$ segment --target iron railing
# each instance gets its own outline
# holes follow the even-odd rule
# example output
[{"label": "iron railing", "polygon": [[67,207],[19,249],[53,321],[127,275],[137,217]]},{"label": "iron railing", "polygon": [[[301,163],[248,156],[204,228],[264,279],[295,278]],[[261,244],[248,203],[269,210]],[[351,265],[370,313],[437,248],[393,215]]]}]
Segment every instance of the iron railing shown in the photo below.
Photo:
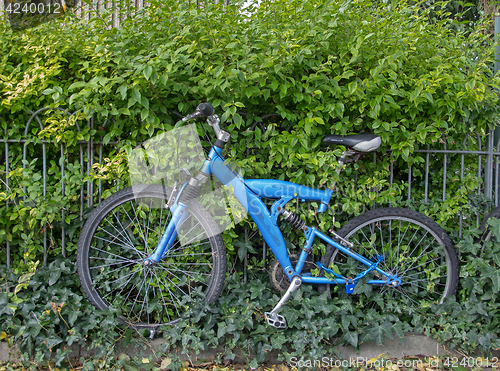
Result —
[{"label": "iron railing", "polygon": [[[441,201],[446,201],[448,196],[450,172],[454,172],[454,176],[462,181],[465,175],[471,169],[466,166],[466,160],[475,162],[474,171],[478,178],[482,179],[482,183],[475,189],[470,191],[490,199],[495,205],[499,204],[499,192],[495,192],[499,185],[500,152],[493,149],[491,135],[483,137],[477,134],[468,134],[457,149],[450,149],[450,144],[443,142],[440,149],[433,148],[429,145],[426,149],[415,150],[414,153],[421,154],[424,159],[424,163],[418,167],[419,174],[417,178],[414,174],[414,165],[406,168],[407,200],[415,202],[429,202],[431,192],[435,197],[439,192]],[[35,112],[29,111],[30,115],[21,138],[8,138],[6,129],[0,141],[3,145],[0,157],[4,162],[4,171],[0,179],[1,183],[8,189],[10,185],[9,173],[12,169],[11,153],[13,148],[17,148],[17,153],[22,152],[23,170],[29,162],[28,153],[29,146],[41,146],[43,197],[51,197],[47,193],[48,184],[47,163],[55,159],[47,158],[47,145],[59,146],[61,159],[65,157],[65,144],[45,139],[37,139],[31,132],[34,125],[38,125],[39,132],[45,129],[40,114],[50,108],[44,108]],[[80,174],[82,178],[86,175],[90,175],[96,158],[99,164],[103,164],[103,155],[107,148],[112,148],[118,142],[112,141],[104,145],[101,137],[100,140],[81,140],[75,143],[76,151],[70,151],[78,154],[80,166]],[[82,220],[86,210],[102,200],[103,186],[102,181],[96,182],[87,180],[80,186],[78,220]],[[60,181],[61,195],[65,197],[65,175],[68,170],[64,160],[59,161],[61,177]],[[436,187],[431,185],[430,178],[434,176],[431,168],[442,168],[440,187],[436,192]],[[44,227],[43,236],[43,264],[47,263],[48,252],[47,231]],[[66,257],[66,234],[64,222],[62,225],[60,240],[62,251],[62,255]],[[249,130],[253,131],[258,125],[265,131],[262,121],[278,114],[262,115]],[[5,243],[8,268],[10,268],[12,247],[8,239]],[[449,163],[451,157],[455,162],[457,157],[461,159],[460,171],[455,166],[450,170]],[[395,175],[394,162],[390,167],[389,184],[393,184]],[[99,125],[95,125],[94,121],[90,120],[85,124],[91,127],[106,127],[107,121]],[[373,161],[377,161],[380,157],[388,154],[373,153]],[[461,238],[464,220],[460,216],[459,233]],[[264,262],[267,255],[266,244],[263,243],[263,255]],[[61,219],[65,221],[66,209],[61,211]],[[77,132],[82,130],[77,121],[75,125]],[[423,188],[423,197],[419,199],[414,199],[420,194]],[[249,231],[245,230],[245,239],[249,239]],[[476,227],[480,222],[480,216],[477,214]],[[63,115],[73,116],[60,109]],[[247,157],[250,153],[251,148],[247,148]],[[98,199],[93,200],[95,192]],[[401,173],[397,176],[401,180]],[[418,188],[420,192],[413,192]],[[499,142],[496,148],[500,148]]]}]

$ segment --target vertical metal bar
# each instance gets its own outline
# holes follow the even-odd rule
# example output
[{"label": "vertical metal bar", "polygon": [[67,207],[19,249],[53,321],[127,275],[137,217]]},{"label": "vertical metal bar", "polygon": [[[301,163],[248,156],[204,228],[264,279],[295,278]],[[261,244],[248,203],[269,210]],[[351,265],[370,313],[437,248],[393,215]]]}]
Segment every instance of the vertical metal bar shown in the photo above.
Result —
[{"label": "vertical metal bar", "polygon": [[408,178],[408,201],[412,200],[411,199],[411,178],[412,170],[412,166],[409,167]]},{"label": "vertical metal bar", "polygon": [[[495,49],[494,75],[495,74],[497,74],[500,69],[500,46],[498,42],[500,37],[500,17],[495,17],[494,31],[496,44]],[[494,131],[494,143],[499,143],[500,141],[500,125],[499,126],[498,122]],[[498,146],[497,149],[498,151]]]},{"label": "vertical metal bar", "polygon": [[487,139],[487,146],[486,150],[488,153],[486,156],[485,170],[484,189],[484,195],[486,199],[491,200],[492,198],[492,192],[493,168],[494,134],[493,130],[490,130]]},{"label": "vertical metal bar", "polygon": [[3,19],[7,22],[8,20],[8,16],[6,12],[4,12],[5,10],[5,4],[4,6],[5,1],[4,0],[0,0],[0,14],[1,14]]},{"label": "vertical metal bar", "polygon": [[[444,159],[443,176],[443,199],[442,197],[443,202],[446,201],[446,193],[447,175],[447,154],[445,151],[444,155]],[[445,141],[444,146],[444,150],[446,151],[447,149],[447,145]]]},{"label": "vertical metal bar", "polygon": [[[91,152],[90,145],[91,138],[88,143],[87,141],[87,177],[91,176],[90,175],[90,150]],[[90,187],[90,180],[87,180],[87,193],[86,191],[87,197],[87,207],[88,209],[91,205],[90,196],[91,192]]]},{"label": "vertical metal bar", "polygon": [[[102,139],[100,139],[99,146],[99,164],[102,165],[102,161],[103,145]],[[100,204],[102,196],[102,182],[103,181],[99,180],[98,187],[98,203]]]},{"label": "vertical metal bar", "polygon": [[[462,238],[463,226],[463,215],[462,211],[460,211],[459,216],[459,238]],[[463,184],[464,170],[465,154],[462,154],[461,157],[461,169],[460,174],[461,184]]]},{"label": "vertical metal bar", "polygon": [[263,246],[263,269],[266,269],[266,265],[267,251],[267,246],[265,241],[264,239]]},{"label": "vertical metal bar", "polygon": [[113,1],[114,12],[113,13],[113,27],[117,27],[118,28],[120,21],[119,17],[118,6],[116,1]]},{"label": "vertical metal bar", "polygon": [[[84,220],[83,219],[84,199],[84,190],[83,181],[80,188],[80,221]],[[84,144],[80,143],[80,171],[82,180],[83,180],[84,174],[84,160],[83,145]]]},{"label": "vertical metal bar", "polygon": [[[47,169],[46,158],[46,144],[45,139],[43,139],[42,148],[42,157],[43,175],[42,173],[43,179],[43,197],[44,201],[46,200],[47,180],[46,167]],[[47,226],[48,228],[47,222],[43,227],[43,251],[44,249],[43,258],[43,265],[46,266],[47,262]]]},{"label": "vertical metal bar", "polygon": [[[478,178],[482,178],[482,155],[478,155]],[[482,152],[482,145],[481,138],[478,133],[477,136],[476,136],[479,148],[477,149]],[[481,222],[480,215],[481,214],[477,213],[476,218],[476,227],[480,227],[479,226]],[[477,188],[478,195],[481,195],[481,185],[478,185],[478,190]]]},{"label": "vertical metal bar", "polygon": [[[247,259],[248,257],[248,253],[245,254],[244,263],[244,283],[247,283],[247,265],[248,263]],[[248,241],[248,228],[245,228],[245,243],[249,242]]]},{"label": "vertical metal bar", "polygon": [[[500,46],[498,42],[500,34],[500,17],[495,17],[494,31],[496,44],[495,49],[494,75],[496,75],[500,69]],[[499,192],[498,175],[498,161],[499,163],[498,156],[496,158],[496,172],[495,176],[496,180],[496,188],[494,189],[495,197],[495,204],[497,207],[499,202],[499,198],[498,194]],[[494,133],[493,143],[497,143],[497,152],[500,152],[500,126],[497,121]]]},{"label": "vertical metal bar", "polygon": [[[425,183],[424,198],[424,202],[428,202],[428,187],[429,169],[429,157],[430,153],[429,152],[427,152],[426,157],[425,177]],[[427,148],[428,151],[430,150],[430,145],[428,145]]]},{"label": "vertical metal bar", "polygon": [[[61,155],[60,161],[61,171],[61,194],[64,201],[65,194],[64,165],[65,160],[64,155],[64,148],[62,144],[60,145]],[[65,246],[65,209],[64,205],[61,212],[62,220],[62,229],[61,234],[62,234],[61,238],[62,254],[63,257],[66,257]]]},{"label": "vertical metal bar", "polygon": [[391,162],[390,167],[390,184],[392,187],[393,183],[394,171],[393,167],[394,164],[395,163]]},{"label": "vertical metal bar", "polygon": [[[23,170],[24,170],[26,169],[26,153],[28,141],[26,141],[23,146]],[[23,188],[23,203],[25,203],[26,199],[26,193],[27,189],[25,185]],[[25,245],[24,250],[24,260],[25,264],[27,263],[26,256],[27,252],[27,248]],[[26,140],[26,136],[25,134],[25,138]],[[24,175],[24,171],[23,172],[23,176]]]},{"label": "vertical metal bar", "polygon": [[499,163],[500,143],[500,139],[497,143],[496,149],[495,160],[495,186],[494,190],[495,198],[495,207],[499,205],[499,173],[500,169],[499,168]]},{"label": "vertical metal bar", "polygon": [[[244,283],[248,282],[247,281],[247,275],[248,261],[247,256],[248,258],[248,252],[247,250],[244,261]],[[248,227],[245,227],[245,243],[248,239]],[[247,146],[247,152],[246,150],[247,155],[247,159],[250,155],[250,150]],[[251,129],[253,130],[255,126]]]},{"label": "vertical metal bar", "polygon": [[[5,158],[6,182],[7,192],[9,188],[9,146],[7,140],[5,142]],[[7,238],[6,249],[7,268],[9,271],[11,267],[10,264],[10,242]],[[9,202],[7,198],[6,205],[7,210],[9,206]],[[5,133],[7,136],[7,131],[5,128]]]},{"label": "vertical metal bar", "polygon": [[[375,165],[377,160],[376,152],[373,152],[373,161]],[[372,203],[372,209],[375,209],[376,208],[376,204],[375,199]],[[377,195],[379,194],[378,190],[376,188],[375,190]]]},{"label": "vertical metal bar", "polygon": [[[93,142],[91,137],[87,143],[87,176],[90,177],[92,162],[93,152],[92,154],[93,146]],[[89,180],[87,180],[87,206],[88,208],[92,207],[93,203],[93,197],[92,199],[93,189],[93,182]],[[94,117],[93,116],[90,120],[90,125],[91,131],[93,128],[93,121]]]}]

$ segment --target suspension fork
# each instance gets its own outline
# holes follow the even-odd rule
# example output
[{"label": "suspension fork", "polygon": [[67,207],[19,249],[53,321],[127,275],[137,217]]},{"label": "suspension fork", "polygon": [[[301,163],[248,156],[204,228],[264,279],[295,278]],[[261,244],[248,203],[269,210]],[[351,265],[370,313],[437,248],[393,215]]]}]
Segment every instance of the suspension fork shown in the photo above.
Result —
[{"label": "suspension fork", "polygon": [[[172,212],[172,217],[163,235],[153,253],[142,261],[145,266],[157,263],[163,258],[165,254],[173,245],[177,236],[177,226],[181,226],[182,224],[189,215],[187,208],[186,202],[197,197],[202,186],[208,179],[211,173],[211,165],[215,158],[222,159],[221,152],[224,145],[229,139],[229,134],[221,129],[217,136],[217,141],[210,151],[208,157],[205,161],[202,168],[196,176],[192,178],[182,186],[174,202],[170,209]],[[208,123],[212,126],[214,123]]]},{"label": "suspension fork", "polygon": [[[177,236],[177,228],[179,228],[190,214],[187,208],[188,202],[197,198],[202,186],[208,179],[209,175],[202,170],[195,177],[191,177],[189,181],[182,186],[178,194],[174,195],[175,199],[170,209],[172,213],[172,217],[165,230],[157,246],[152,254],[142,261],[145,266],[151,265],[159,262],[163,258],[165,254],[173,245]],[[209,162],[208,159],[205,163]]]},{"label": "suspension fork", "polygon": [[165,230],[157,246],[153,252],[150,256],[143,260],[143,265],[147,266],[152,265],[159,262],[168,250],[173,246],[174,242],[177,237],[177,226],[181,226],[186,219],[189,215],[187,208],[187,206],[177,201],[171,209],[172,213],[172,217]]}]

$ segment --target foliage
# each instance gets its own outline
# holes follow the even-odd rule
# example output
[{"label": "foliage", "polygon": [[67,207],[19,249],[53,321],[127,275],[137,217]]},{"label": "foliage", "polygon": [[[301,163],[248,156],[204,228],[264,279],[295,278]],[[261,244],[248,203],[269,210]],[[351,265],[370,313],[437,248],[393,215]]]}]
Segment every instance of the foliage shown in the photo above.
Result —
[{"label": "foliage", "polygon": [[[326,294],[319,295],[311,285],[303,285],[292,297],[281,313],[287,318],[290,327],[280,332],[266,325],[263,314],[278,301],[279,297],[261,272],[256,272],[248,284],[243,284],[240,272],[229,276],[223,294],[215,304],[210,305],[200,302],[189,309],[184,320],[175,326],[161,328],[165,342],[159,352],[170,354],[172,368],[182,365],[179,359],[172,356],[173,349],[181,349],[184,354],[194,354],[206,349],[220,347],[225,350],[218,362],[234,359],[236,349],[240,349],[249,364],[255,367],[263,362],[269,352],[276,352],[282,361],[305,359],[320,359],[326,354],[336,354],[335,346],[351,345],[355,348],[369,340],[382,345],[387,338],[404,340],[404,332],[423,333],[444,342],[450,347],[465,352],[477,351],[488,352],[500,346],[500,340],[497,335],[500,285],[498,274],[500,244],[495,243],[487,244],[481,258],[476,255],[482,247],[472,242],[477,230],[471,228],[459,245],[461,256],[461,280],[457,298],[450,298],[442,305],[435,305],[411,311],[396,301],[379,301],[375,290],[360,290],[359,294],[347,295],[341,287],[333,289],[331,300]],[[74,343],[86,344],[97,352],[92,361],[107,369],[119,369],[125,363],[141,362],[141,357],[118,357],[115,346],[133,343],[140,348],[147,347],[146,342],[138,332],[116,325],[116,312],[97,312],[78,292],[74,263],[71,259],[58,259],[46,267],[39,268],[29,279],[26,290],[20,291],[18,305],[8,301],[7,294],[2,294],[0,306],[1,331],[27,355],[32,354],[39,363],[51,355],[58,365],[69,355],[68,346]],[[14,287],[20,278],[9,274],[6,284]],[[495,233],[500,233],[500,221],[492,220]],[[83,369],[92,369],[92,364],[83,365]],[[149,358],[153,368],[155,359]]]},{"label": "foliage", "polygon": [[[21,147],[10,146],[9,186],[3,184],[1,239],[17,247],[29,245],[27,261],[36,261],[45,247],[54,257],[63,249],[55,236],[64,230],[68,252],[74,249],[83,217],[79,200],[85,198],[87,208],[100,198],[128,181],[125,150],[173,126],[178,115],[191,112],[200,101],[212,101],[232,138],[224,154],[244,170],[244,176],[283,179],[316,187],[332,186],[339,178],[334,169],[342,149],[329,150],[319,146],[323,134],[343,134],[368,130],[383,137],[376,163],[367,156],[359,164],[349,165],[341,175],[332,208],[339,222],[375,204],[405,205],[408,190],[416,201],[422,198],[425,163],[423,155],[410,155],[428,144],[461,143],[467,133],[477,132],[481,137],[495,119],[497,98],[494,88],[498,83],[489,70],[494,51],[479,25],[473,33],[451,27],[459,22],[448,16],[442,3],[420,8],[403,3],[387,5],[360,0],[351,2],[281,0],[242,10],[237,3],[226,7],[213,3],[199,9],[184,2],[155,2],[124,20],[119,29],[109,27],[113,11],[94,12],[90,23],[80,22],[69,14],[63,22],[49,23],[18,33],[3,25],[0,40],[2,63],[0,67],[0,118],[7,138],[22,138],[26,132],[34,141],[25,146],[29,163],[23,164]],[[436,219],[449,230],[455,227],[457,212],[468,208],[467,194],[480,184],[474,175],[459,176],[459,155],[448,158],[450,169],[445,175],[442,166],[431,167],[428,203],[409,204]],[[332,211],[318,215],[315,203],[301,214],[309,222],[323,227],[331,225]],[[105,144],[103,156],[84,148],[82,158],[78,141],[91,140]],[[44,129],[38,128],[36,119],[25,129],[31,110],[47,106],[54,108],[37,114]],[[55,141],[47,146],[48,165],[42,164],[41,139]],[[224,236],[229,247],[243,233],[240,229]],[[469,157],[464,165],[472,175],[479,165]],[[16,247],[15,266],[22,265],[24,251]],[[46,193],[41,186],[44,166],[48,168]],[[444,178],[447,182],[446,198],[439,195]],[[408,165],[412,165],[413,184],[408,185]],[[477,149],[479,144],[475,139],[466,149]],[[395,173],[392,183],[388,180],[391,165]],[[70,117],[62,110],[81,111]],[[84,168],[87,161],[94,165],[91,172]],[[49,232],[48,242],[43,244],[43,232]],[[291,243],[298,244],[296,235],[290,235]],[[433,160],[439,165],[444,158],[437,156]],[[60,191],[64,179],[65,195]]]},{"label": "foliage", "polygon": [[[47,23],[19,34],[0,24],[0,116],[5,137],[20,139],[27,136],[33,141],[25,146],[29,161],[23,161],[23,147],[10,146],[10,171],[0,193],[1,243],[11,242],[14,266],[20,271],[2,274],[10,291],[1,295],[2,328],[28,353],[33,350],[38,360],[48,357],[55,348],[57,362],[66,356],[65,344],[87,340],[103,351],[107,364],[119,364],[111,350],[116,338],[132,336],[130,332],[114,327],[116,313],[96,313],[80,295],[72,261],[80,226],[96,200],[105,197],[127,182],[125,150],[171,127],[180,115],[191,112],[200,101],[212,101],[232,138],[224,153],[245,171],[244,176],[283,179],[312,186],[332,186],[335,181],[340,189],[328,213],[318,214],[314,203],[300,210],[306,222],[327,230],[335,213],[337,227],[349,217],[375,204],[408,204],[438,219],[449,230],[456,227],[456,214],[467,209],[470,190],[481,185],[475,175],[461,176],[460,156],[449,156],[447,174],[439,163],[444,157],[435,156],[429,174],[430,186],[426,204],[421,202],[425,175],[425,156],[414,152],[430,145],[463,143],[466,134],[474,132],[481,138],[496,118],[498,78],[492,76],[489,68],[494,51],[481,29],[464,31],[436,5],[418,10],[403,3],[389,7],[362,0],[348,2],[279,0],[241,11],[237,4],[226,7],[211,3],[200,9],[183,2],[155,2],[125,20],[119,29],[108,27],[113,11],[98,12],[88,25],[68,16],[66,22]],[[233,262],[227,292],[214,307],[192,308],[193,319],[165,331],[169,344],[198,350],[211,344],[252,350],[260,363],[268,350],[277,349],[283,358],[321,354],[336,344],[358,345],[370,340],[380,343],[388,336],[402,337],[403,331],[423,332],[466,349],[478,347],[487,350],[500,346],[496,333],[498,326],[498,264],[494,244],[484,259],[473,255],[478,248],[469,235],[462,242],[462,281],[457,301],[408,313],[398,302],[381,303],[370,292],[348,297],[338,289],[332,302],[305,287],[296,293],[283,312],[293,327],[267,341],[271,330],[262,324],[262,313],[279,299],[259,277],[242,287],[238,261],[249,253],[249,272],[254,275],[262,265],[251,230],[246,242],[241,228],[226,232],[224,238]],[[339,178],[334,171],[341,149],[329,150],[319,147],[323,134],[343,134],[368,130],[382,136],[381,157],[349,165]],[[28,269],[33,270],[46,247],[51,261],[32,276],[18,277]],[[106,145],[102,158],[89,146],[80,152],[80,144],[91,139]],[[290,249],[303,243],[288,226],[284,226]],[[34,119],[26,129],[32,111],[49,105],[52,109],[38,113],[43,130]],[[66,236],[68,259],[55,258],[62,253],[59,235]],[[470,175],[480,167],[475,160],[467,158],[464,165]],[[48,163],[43,165],[43,139],[46,143]],[[467,149],[477,149],[480,141],[474,138]],[[412,166],[412,184],[408,184],[408,166]],[[393,182],[388,180],[391,166],[395,169]],[[442,197],[442,178],[449,186]],[[68,118],[66,110],[79,113]],[[414,199],[405,200],[409,190]],[[332,314],[340,320],[332,323]],[[47,189],[41,184],[47,178]]]}]

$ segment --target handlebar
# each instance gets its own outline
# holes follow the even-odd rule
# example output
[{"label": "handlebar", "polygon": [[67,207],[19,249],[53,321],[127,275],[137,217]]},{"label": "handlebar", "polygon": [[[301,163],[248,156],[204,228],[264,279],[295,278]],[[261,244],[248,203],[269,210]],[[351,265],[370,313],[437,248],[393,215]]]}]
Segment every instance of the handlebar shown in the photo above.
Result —
[{"label": "handlebar", "polygon": [[186,121],[194,118],[201,117],[209,117],[213,115],[214,111],[214,107],[209,103],[202,103],[197,106],[196,111],[191,114],[183,118],[182,121]]},{"label": "handlebar", "polygon": [[217,139],[215,145],[223,149],[224,144],[228,142],[230,136],[228,132],[221,130],[219,125],[220,121],[218,115],[214,114],[214,107],[209,103],[200,103],[194,112],[185,117],[173,127],[178,128],[182,123],[194,118],[201,117],[207,117],[207,123],[214,129]]}]

